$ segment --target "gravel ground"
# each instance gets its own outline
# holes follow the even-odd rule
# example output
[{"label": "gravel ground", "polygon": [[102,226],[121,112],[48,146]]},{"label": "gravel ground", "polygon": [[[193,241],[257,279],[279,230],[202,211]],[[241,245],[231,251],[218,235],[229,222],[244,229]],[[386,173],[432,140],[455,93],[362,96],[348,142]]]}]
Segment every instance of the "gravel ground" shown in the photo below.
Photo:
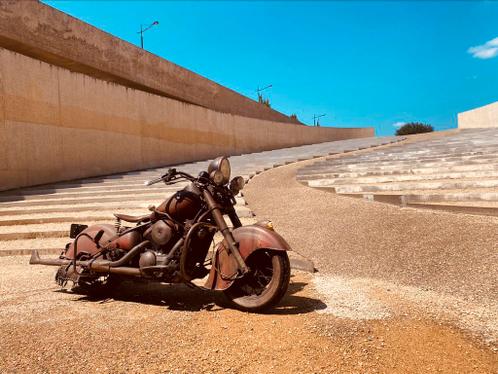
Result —
[{"label": "gravel ground", "polygon": [[[26,256],[0,257],[0,373],[65,373],[69,372],[88,373],[313,373],[489,373],[496,372],[496,354],[452,327],[415,316],[399,315],[395,308],[390,308],[390,316],[379,319],[366,318],[338,317],[325,311],[339,307],[329,300],[322,301],[314,290],[312,274],[294,272],[288,293],[279,307],[268,314],[249,314],[220,307],[214,294],[177,285],[154,286],[125,284],[110,295],[91,298],[69,292],[62,292],[53,282],[54,267],[28,267]],[[349,303],[347,299],[338,303]]]}]

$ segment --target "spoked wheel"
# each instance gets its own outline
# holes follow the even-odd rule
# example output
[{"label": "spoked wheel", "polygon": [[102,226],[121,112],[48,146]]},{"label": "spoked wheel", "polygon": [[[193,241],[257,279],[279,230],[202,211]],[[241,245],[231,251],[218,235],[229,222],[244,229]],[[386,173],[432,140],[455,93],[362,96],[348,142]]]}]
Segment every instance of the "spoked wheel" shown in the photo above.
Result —
[{"label": "spoked wheel", "polygon": [[284,295],[288,287],[290,276],[290,265],[287,253],[278,251],[264,250],[258,250],[249,256],[246,263],[250,269],[250,273],[246,274],[243,278],[236,280],[224,293],[229,303],[235,308],[251,312],[259,312],[270,308],[276,305]]},{"label": "spoked wheel", "polygon": [[97,294],[112,293],[119,285],[122,281],[120,277],[112,274],[101,276],[95,276],[84,272],[80,274],[74,272],[74,267],[65,265],[60,267],[55,276],[55,280],[61,287],[65,288],[67,284],[73,292],[80,294],[85,294],[90,295]]}]

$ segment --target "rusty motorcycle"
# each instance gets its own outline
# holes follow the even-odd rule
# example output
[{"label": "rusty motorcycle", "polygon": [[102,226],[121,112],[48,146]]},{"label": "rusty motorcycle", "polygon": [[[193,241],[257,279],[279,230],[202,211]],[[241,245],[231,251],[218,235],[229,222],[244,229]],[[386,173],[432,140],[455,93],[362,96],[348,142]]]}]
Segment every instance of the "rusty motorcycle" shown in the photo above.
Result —
[{"label": "rusty motorcycle", "polygon": [[[207,171],[203,171],[196,177],[172,168],[165,174],[144,184],[149,185],[162,182],[169,186],[181,181],[189,181],[188,185],[157,206],[149,206],[150,213],[142,216],[115,214],[115,224],[71,225],[70,236],[73,241],[67,244],[58,259],[41,258],[36,250],[32,252],[30,264],[50,265],[59,267],[55,277],[58,284],[64,287],[69,282],[86,292],[105,287],[114,287],[122,281],[128,279],[167,283],[186,283],[193,286],[192,281],[207,278],[202,288],[221,292],[230,306],[250,312],[259,312],[275,306],[285,294],[290,280],[290,266],[287,251],[291,249],[288,244],[274,229],[271,221],[260,221],[255,224],[243,226],[235,210],[235,197],[244,187],[245,181],[239,175],[230,181],[231,167],[227,157],[218,157],[210,163]],[[212,245],[216,233],[220,233],[222,237],[214,249]],[[231,226],[226,223],[229,218]]]}]

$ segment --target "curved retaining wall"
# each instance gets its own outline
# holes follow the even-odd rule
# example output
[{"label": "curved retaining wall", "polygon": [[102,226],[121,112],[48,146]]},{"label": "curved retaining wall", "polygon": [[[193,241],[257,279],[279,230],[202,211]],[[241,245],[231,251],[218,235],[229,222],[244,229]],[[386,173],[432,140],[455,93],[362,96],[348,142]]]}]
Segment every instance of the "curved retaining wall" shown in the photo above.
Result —
[{"label": "curved retaining wall", "polygon": [[230,155],[343,139],[373,136],[373,128],[316,128],[263,120],[223,113],[123,86],[64,69],[5,49],[0,49],[0,190],[45,183],[113,173],[212,158],[221,154]]}]

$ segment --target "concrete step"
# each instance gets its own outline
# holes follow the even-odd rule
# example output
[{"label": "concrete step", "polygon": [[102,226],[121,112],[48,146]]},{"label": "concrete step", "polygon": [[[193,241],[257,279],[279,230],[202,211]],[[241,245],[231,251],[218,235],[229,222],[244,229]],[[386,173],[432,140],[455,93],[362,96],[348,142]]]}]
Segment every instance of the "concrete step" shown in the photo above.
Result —
[{"label": "concrete step", "polygon": [[[120,199],[117,201],[106,201],[105,203],[101,201],[93,202],[81,202],[70,204],[65,204],[61,205],[56,202],[52,204],[46,204],[31,206],[18,204],[11,206],[5,206],[5,204],[0,204],[0,218],[4,216],[11,216],[19,214],[54,213],[52,212],[82,212],[86,211],[119,210],[141,209],[146,210],[150,205],[154,205],[158,206],[164,199],[156,200],[146,200],[124,201]],[[236,199],[238,206],[242,206],[246,205],[244,198],[236,197]]]},{"label": "concrete step", "polygon": [[23,255],[27,255],[31,254],[31,251],[35,249],[41,254],[47,255],[51,254],[60,254],[62,250],[70,240],[68,237],[60,237],[58,238],[25,239],[11,240],[2,242],[2,246],[0,248],[0,256]]},{"label": "concrete step", "polygon": [[349,160],[366,160],[370,161],[385,160],[405,160],[431,158],[444,158],[457,156],[462,157],[485,156],[483,155],[495,156],[498,152],[498,148],[494,148],[491,150],[481,149],[479,148],[470,150],[454,149],[445,148],[444,152],[431,152],[419,150],[415,150],[403,152],[401,151],[397,152],[385,153],[376,152],[360,155],[350,156],[344,159],[344,161]]},{"label": "concrete step", "polygon": [[350,177],[331,177],[327,174],[297,175],[296,179],[303,182],[314,181],[317,187],[321,182],[323,185],[344,184],[352,184],[356,183],[360,184],[373,183],[379,183],[405,181],[431,180],[442,179],[462,179],[498,177],[498,170],[491,170],[487,171],[479,171],[453,172],[433,174],[397,174],[385,175]]},{"label": "concrete step", "polygon": [[356,158],[350,159],[344,158],[324,161],[315,163],[316,166],[337,166],[346,165],[351,163],[365,165],[380,165],[388,163],[409,163],[416,162],[420,163],[439,162],[464,161],[467,160],[474,161],[493,162],[498,160],[498,153],[496,154],[491,154],[469,155],[462,156],[453,154],[451,156],[447,155],[443,156],[430,155],[418,157],[409,157],[405,158],[397,157],[386,157],[364,158]]},{"label": "concrete step", "polygon": [[[6,197],[46,195],[65,194],[74,193],[72,194],[81,193],[93,193],[97,194],[102,192],[113,191],[138,191],[142,192],[169,189],[170,187],[160,184],[145,187],[143,183],[126,183],[124,182],[114,185],[77,186],[50,188],[46,187],[32,188],[34,189],[13,190],[1,193],[0,194],[0,198]],[[186,186],[188,184],[177,184],[173,186],[178,190]]]},{"label": "concrete step", "polygon": [[323,188],[328,187],[334,189],[336,193],[344,194],[364,192],[369,192],[396,191],[401,193],[403,191],[428,190],[461,190],[498,187],[498,179],[476,179],[472,180],[442,180],[407,182],[399,182],[372,184],[331,185],[316,184],[315,181],[309,181],[309,187],[319,187]]},{"label": "concrete step", "polygon": [[[0,241],[27,239],[54,238],[67,236],[70,224],[77,223],[89,225],[97,223],[109,223],[113,224],[115,221],[114,217],[104,216],[81,216],[77,217],[69,216],[64,217],[54,217],[54,219],[27,220],[22,223],[14,225],[0,225]],[[254,216],[251,210],[246,207],[236,207],[239,218],[249,218]],[[126,226],[132,226],[135,224],[123,222],[122,224]]]},{"label": "concrete step", "polygon": [[[29,224],[14,226],[0,226],[0,240],[5,241],[13,240],[30,239],[52,238],[63,237],[68,237],[70,224],[68,223],[62,223]],[[89,225],[96,223],[113,223],[113,220],[90,220],[86,221],[82,220],[77,223]]]},{"label": "concrete step", "polygon": [[469,191],[453,190],[424,190],[410,191],[410,194],[403,191],[395,192],[397,191],[377,193],[361,193],[341,194],[341,196],[346,196],[358,198],[363,198],[370,201],[389,202],[405,206],[409,204],[426,203],[428,202],[433,203],[440,202],[438,203],[449,202],[453,203],[458,202],[479,202],[488,201],[493,202],[498,201],[498,191],[495,189],[486,189],[482,189]]},{"label": "concrete step", "polygon": [[481,164],[479,165],[464,165],[432,167],[414,167],[398,168],[367,170],[349,170],[351,169],[339,170],[335,169],[331,170],[311,170],[307,168],[300,170],[298,174],[299,179],[303,180],[316,174],[320,174],[322,179],[325,175],[328,178],[351,178],[373,176],[402,175],[410,174],[427,175],[442,173],[474,171],[494,171],[498,170],[498,165],[490,164]]},{"label": "concrete step", "polygon": [[170,191],[168,192],[154,194],[126,195],[118,194],[110,196],[105,195],[79,198],[49,198],[28,200],[12,201],[1,204],[0,209],[7,208],[23,207],[25,209],[32,207],[50,205],[56,205],[60,206],[65,205],[78,205],[96,203],[115,203],[140,202],[152,204],[157,204],[168,198],[174,194],[174,192]]},{"label": "concrete step", "polygon": [[[30,224],[35,224],[58,223],[65,222],[76,223],[79,221],[91,221],[114,220],[113,213],[123,213],[133,215],[144,215],[149,213],[149,211],[145,209],[134,209],[132,210],[125,208],[118,211],[116,210],[109,211],[105,210],[82,211],[78,212],[73,211],[69,211],[65,214],[59,210],[55,210],[50,213],[45,212],[41,214],[0,216],[0,231],[2,226],[14,226]],[[246,206],[236,205],[235,209],[239,217],[252,217],[253,215],[250,209]]]},{"label": "concrete step", "polygon": [[176,188],[166,188],[162,188],[148,189],[149,188],[131,189],[103,189],[98,191],[86,192],[70,191],[72,192],[59,192],[47,194],[16,195],[4,195],[0,196],[0,202],[19,202],[23,201],[30,202],[38,202],[43,200],[47,202],[78,198],[80,200],[86,198],[97,198],[117,196],[124,197],[129,195],[134,196],[141,194],[151,196],[160,196],[166,194],[172,194],[179,190]]},{"label": "concrete step", "polygon": [[306,182],[311,187],[354,184],[371,184],[395,182],[414,181],[428,181],[444,179],[481,179],[498,178],[498,170],[492,171],[459,172],[455,172],[435,174],[417,174],[383,175],[366,177],[348,178],[327,178],[326,175],[320,174],[312,175],[305,178],[302,176],[298,176],[297,180]]},{"label": "concrete step", "polygon": [[[446,162],[442,161],[432,162],[419,162],[415,161],[411,162],[389,162],[369,165],[365,164],[346,164],[337,166],[335,165],[319,165],[312,168],[308,168],[307,171],[318,172],[325,170],[328,170],[338,172],[359,171],[378,170],[409,170],[421,168],[431,168],[435,169],[440,168],[464,166],[472,166],[479,169],[481,165],[485,166],[490,165],[490,161],[470,160],[461,160],[459,161],[454,161]],[[498,161],[491,164],[492,165],[498,165]]]}]

